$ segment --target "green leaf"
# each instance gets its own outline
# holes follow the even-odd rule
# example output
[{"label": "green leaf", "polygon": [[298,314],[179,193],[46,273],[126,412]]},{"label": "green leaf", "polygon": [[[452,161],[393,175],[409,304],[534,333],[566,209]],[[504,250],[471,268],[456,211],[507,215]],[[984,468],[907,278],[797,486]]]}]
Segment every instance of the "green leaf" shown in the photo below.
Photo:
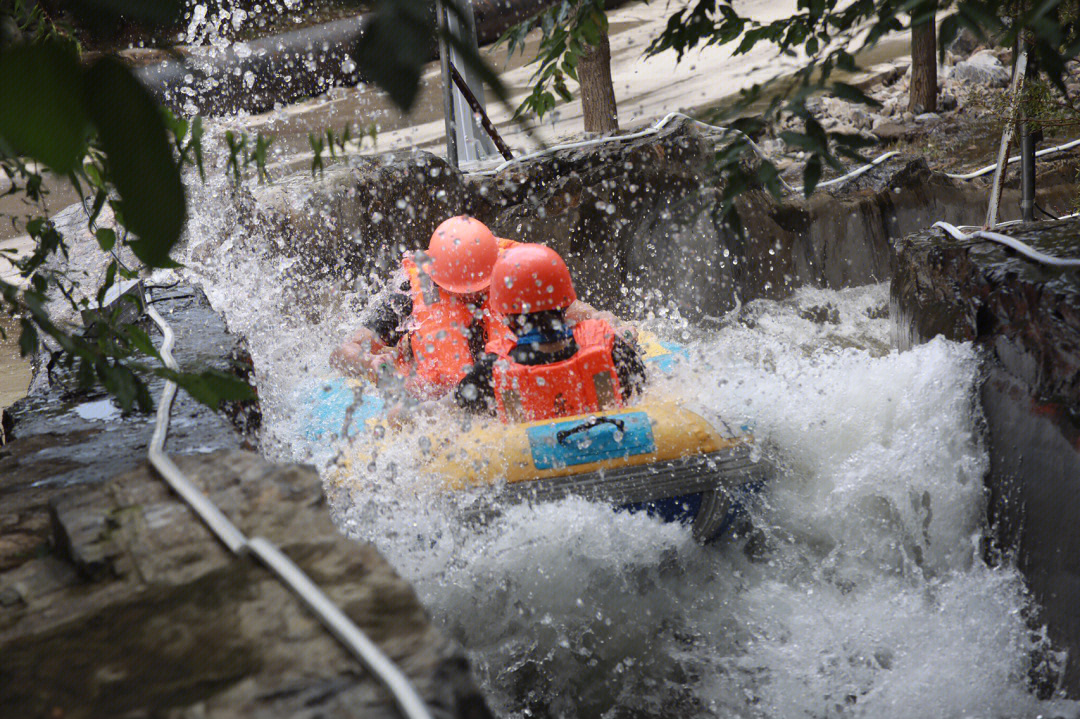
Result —
[{"label": "green leaf", "polygon": [[59,174],[65,174],[76,168],[85,153],[89,119],[79,101],[82,93],[78,60],[68,46],[52,42],[37,45],[19,45],[7,48],[0,53],[0,140],[7,143],[15,152],[41,161]]},{"label": "green leaf", "polygon": [[162,116],[155,101],[127,67],[113,57],[103,57],[93,64],[85,75],[83,100],[98,131],[100,143],[106,154],[109,174],[118,192],[124,225],[140,239],[129,243],[138,258],[150,267],[176,266],[168,256],[180,235],[186,215],[184,188]]},{"label": "green leaf", "polygon": [[803,191],[806,198],[810,196],[820,179],[822,172],[822,166],[821,157],[815,154],[810,156],[805,167],[803,175],[804,183],[804,187]]},{"label": "green leaf", "polygon": [[37,330],[34,324],[28,319],[21,320],[21,333],[19,339],[20,352],[22,357],[30,356],[36,352],[38,345],[38,339]]},{"label": "green leaf", "polygon": [[951,14],[940,21],[937,31],[938,51],[938,62],[943,64],[945,57],[945,53],[947,47],[957,35],[960,29],[959,18],[956,14]]},{"label": "green leaf", "polygon": [[105,295],[114,282],[118,267],[118,263],[114,260],[109,265],[106,272],[105,280],[99,288],[98,290],[96,299],[99,306],[103,304]]},{"label": "green leaf", "polygon": [[128,325],[122,329],[133,347],[139,351],[148,356],[160,359],[159,352],[145,331],[136,325]]},{"label": "green leaf", "polygon": [[255,399],[254,391],[246,382],[235,376],[219,370],[208,370],[198,374],[190,373],[178,373],[165,369],[157,369],[156,373],[174,381],[195,399],[211,408],[216,410],[221,401],[238,401]]},{"label": "green leaf", "polygon": [[850,102],[864,104],[873,107],[879,107],[881,103],[866,94],[858,88],[852,85],[841,82],[834,82],[831,89],[834,95],[839,98]]},{"label": "green leaf", "polygon": [[363,77],[387,92],[392,102],[404,111],[410,110],[417,96],[421,73],[427,61],[433,29],[427,3],[422,0],[380,0],[370,22],[354,48],[354,57]]},{"label": "green leaf", "polygon": [[111,228],[99,228],[96,233],[97,240],[103,251],[108,252],[112,250],[116,242],[116,234]]}]

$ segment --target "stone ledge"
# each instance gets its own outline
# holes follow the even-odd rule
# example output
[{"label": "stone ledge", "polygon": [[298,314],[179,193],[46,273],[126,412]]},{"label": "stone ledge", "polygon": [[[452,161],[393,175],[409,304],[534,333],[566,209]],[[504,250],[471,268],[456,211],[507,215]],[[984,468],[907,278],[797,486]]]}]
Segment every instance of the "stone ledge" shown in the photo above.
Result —
[{"label": "stone ledge", "polygon": [[[0,704],[9,716],[113,717],[117,715],[347,717],[398,717],[385,692],[270,573],[250,559],[234,558],[146,465],[99,485],[66,491],[52,499],[53,551],[0,576]],[[332,525],[313,467],[270,464],[251,452],[228,450],[212,454],[177,458],[177,463],[245,533],[274,540],[409,676],[434,711],[453,717],[489,717],[484,700],[471,680],[464,654],[432,627],[410,586],[371,547],[343,538]]]}]

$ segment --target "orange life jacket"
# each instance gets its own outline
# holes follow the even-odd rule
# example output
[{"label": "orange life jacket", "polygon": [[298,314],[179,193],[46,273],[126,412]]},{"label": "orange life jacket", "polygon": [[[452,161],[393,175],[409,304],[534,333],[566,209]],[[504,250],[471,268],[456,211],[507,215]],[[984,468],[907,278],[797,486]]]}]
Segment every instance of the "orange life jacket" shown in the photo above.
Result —
[{"label": "orange life jacket", "polygon": [[[486,293],[480,307],[474,307],[456,295],[442,290],[418,267],[411,253],[406,253],[401,263],[409,279],[412,297],[412,313],[407,325],[409,344],[401,343],[397,358],[397,370],[407,378],[406,385],[410,392],[421,397],[437,398],[451,390],[465,375],[474,362],[467,335],[467,328],[477,320],[482,321],[488,342],[512,334],[502,321],[501,317],[490,308]],[[500,252],[517,243],[511,240],[499,239]],[[483,313],[481,318],[475,318],[475,312]]]},{"label": "orange life jacket", "polygon": [[493,370],[493,383],[499,417],[504,421],[519,422],[541,420],[604,410],[623,406],[623,396],[612,354],[616,334],[609,324],[600,320],[583,320],[573,328],[573,335],[579,349],[571,358],[557,362],[539,365],[522,365],[504,357],[495,363]]}]

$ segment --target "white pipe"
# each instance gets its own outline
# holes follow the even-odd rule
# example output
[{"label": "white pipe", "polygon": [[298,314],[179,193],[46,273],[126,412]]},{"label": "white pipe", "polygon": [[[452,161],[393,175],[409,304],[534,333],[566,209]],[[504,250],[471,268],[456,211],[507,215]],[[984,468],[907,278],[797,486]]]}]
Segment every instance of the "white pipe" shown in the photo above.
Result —
[{"label": "white pipe", "polygon": [[932,227],[941,229],[957,240],[963,240],[977,238],[989,240],[1011,248],[1033,260],[1049,266],[1065,268],[1080,268],[1080,259],[1066,259],[1054,257],[1041,252],[1018,240],[996,232],[980,230],[970,233],[964,233],[958,228],[946,222],[940,221],[935,223]]},{"label": "white pipe", "polygon": [[[721,132],[733,132],[744,137],[755,152],[764,159],[770,159],[764,152],[751,138],[741,131],[705,123],[680,112],[670,112],[659,121],[649,128],[633,133],[625,135],[614,135],[548,147],[541,150],[505,161],[493,169],[472,172],[476,175],[494,175],[515,164],[563,150],[583,147],[614,142],[622,142],[637,139],[658,133],[668,122],[677,117],[683,118],[701,127]],[[778,178],[783,187],[789,191],[796,191],[782,178]]]},{"label": "white pipe", "polygon": [[[997,166],[995,163],[964,174],[944,173],[949,177],[953,179],[968,180],[987,174],[995,170]],[[1037,158],[1071,149],[1080,145],[1080,138],[1064,144],[1038,151],[1034,154]],[[1020,160],[1020,155],[1008,157],[1007,164],[1011,164]]]},{"label": "white pipe", "polygon": [[[895,155],[899,154],[898,151],[890,151],[881,155],[871,162],[857,169],[839,177],[822,182],[819,182],[816,186],[817,188],[829,186],[836,184],[841,184],[868,171],[874,167]],[[799,192],[803,192],[803,186],[794,189]]]},{"label": "white pipe", "polygon": [[[733,132],[743,136],[758,155],[767,160],[772,160],[751,138],[740,131],[705,123],[680,112],[673,112],[666,115],[653,126],[637,132],[626,135],[615,135],[552,146],[532,153],[504,161],[493,169],[470,172],[475,175],[494,175],[513,165],[562,150],[615,142],[629,141],[658,133],[664,126],[674,118],[679,117],[686,119],[698,126],[720,132]],[[840,177],[818,183],[816,187],[822,187],[840,184],[860,175],[896,155],[899,151],[889,151],[879,156],[872,161]],[[968,173],[944,173],[949,179],[970,180],[994,171],[997,166],[996,162]],[[1080,146],[1080,138],[1064,144],[1041,150],[1035,153],[1037,158],[1065,151]],[[778,178],[785,189],[791,192],[802,192],[803,188],[790,185],[782,178]],[[1014,156],[1007,159],[1007,165],[1019,161],[1020,156]]]},{"label": "white pipe", "polygon": [[[175,382],[167,381],[160,400],[155,427],[148,451],[149,460],[167,482],[189,505],[223,543],[235,554],[249,552],[259,558],[281,581],[292,589],[324,625],[392,695],[406,719],[432,719],[431,713],[404,673],[285,555],[264,538],[247,539],[224,515],[179,469],[163,451],[172,405],[177,389]],[[148,314],[162,331],[163,339],[159,352],[166,366],[176,372],[179,368],[171,353],[175,337],[171,327],[144,298]]]}]

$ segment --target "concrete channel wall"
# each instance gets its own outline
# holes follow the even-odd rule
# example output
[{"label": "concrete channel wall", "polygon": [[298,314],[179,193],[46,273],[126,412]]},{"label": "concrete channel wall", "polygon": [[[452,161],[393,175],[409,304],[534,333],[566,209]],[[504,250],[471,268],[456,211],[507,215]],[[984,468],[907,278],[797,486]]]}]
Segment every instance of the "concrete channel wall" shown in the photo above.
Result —
[{"label": "concrete channel wall", "polygon": [[[955,340],[973,342],[983,353],[985,377],[980,392],[991,464],[988,476],[990,534],[986,549],[991,561],[1015,558],[1043,612],[1032,620],[1036,626],[1045,622],[1056,648],[1070,653],[1061,680],[1072,696],[1080,695],[1080,510],[1080,272],[1050,268],[1018,256],[991,242],[955,242],[935,232],[920,232],[897,243],[897,267],[892,286],[893,319],[903,346],[941,335]],[[1052,256],[1080,258],[1080,220],[1021,225],[1007,230],[1008,234]]]}]

